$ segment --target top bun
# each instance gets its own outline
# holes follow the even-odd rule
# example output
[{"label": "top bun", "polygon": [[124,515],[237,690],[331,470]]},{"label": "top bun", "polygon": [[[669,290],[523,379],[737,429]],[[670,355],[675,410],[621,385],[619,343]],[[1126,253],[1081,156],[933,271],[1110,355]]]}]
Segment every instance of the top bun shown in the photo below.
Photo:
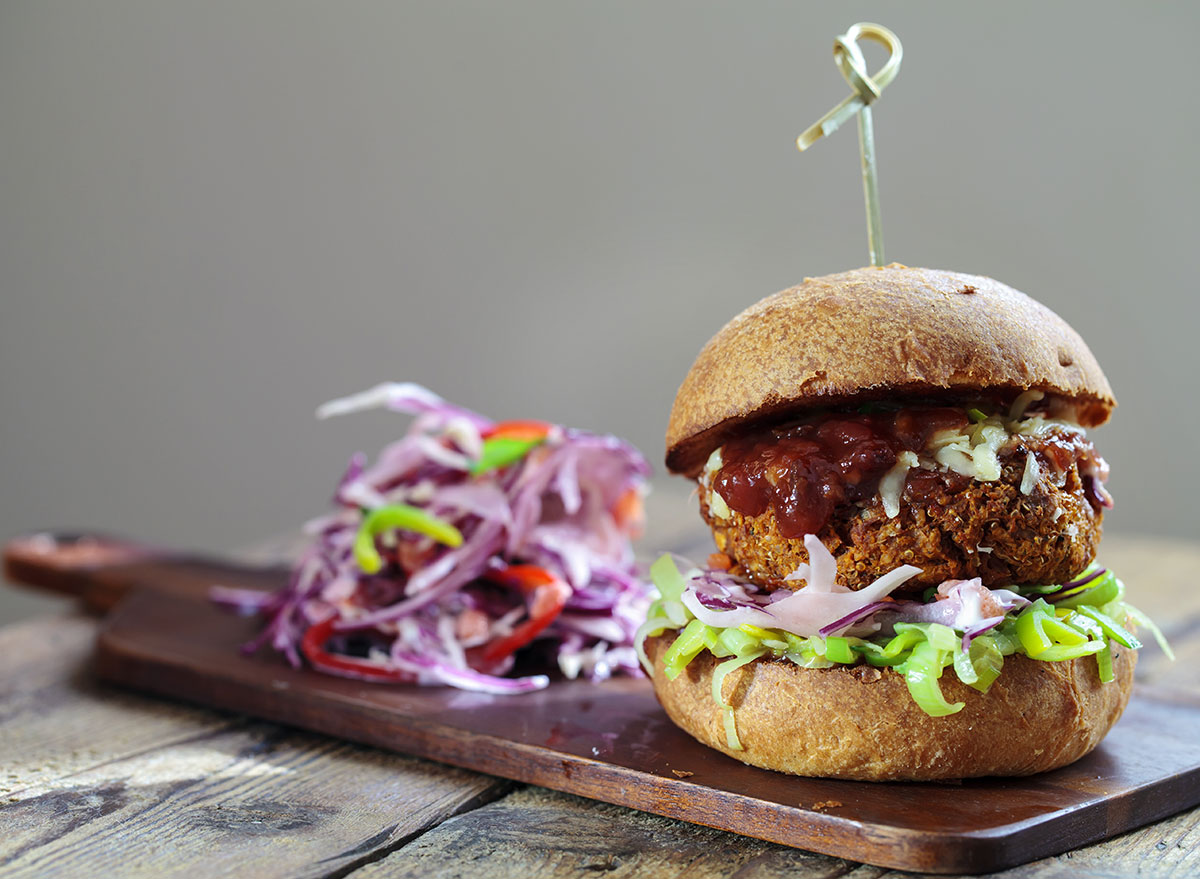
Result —
[{"label": "top bun", "polygon": [[666,464],[671,471],[696,476],[712,450],[743,429],[813,408],[834,406],[851,400],[892,397],[967,398],[980,393],[1010,397],[1035,389],[1075,404],[1077,421],[1087,428],[1106,422],[1116,402],[1105,376],[1082,338],[1054,312],[1017,290],[986,277],[891,264],[814,278],[761,300],[732,319],[703,348],[678,391],[668,424]]}]

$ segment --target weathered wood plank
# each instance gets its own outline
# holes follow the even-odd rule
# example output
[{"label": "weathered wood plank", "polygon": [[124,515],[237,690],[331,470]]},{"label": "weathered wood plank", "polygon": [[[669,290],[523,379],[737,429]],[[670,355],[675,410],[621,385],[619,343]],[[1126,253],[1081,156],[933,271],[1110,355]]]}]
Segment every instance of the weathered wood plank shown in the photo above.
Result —
[{"label": "weathered wood plank", "polygon": [[31,787],[0,803],[0,872],[9,877],[116,875],[135,877],[205,876],[320,877],[348,870],[457,813],[498,796],[512,787],[507,782],[305,734],[294,734],[269,724],[253,723],[91,768],[51,784]]},{"label": "weathered wood plank", "polygon": [[182,742],[229,726],[235,721],[228,715],[152,700],[98,684],[87,673],[97,628],[95,619],[78,614],[44,618],[0,629],[0,655],[6,658],[0,669],[0,731],[2,771],[0,778],[0,799],[32,786],[49,784],[102,762],[115,760],[175,742]]},{"label": "weathered wood plank", "polygon": [[[740,879],[786,875],[795,879],[914,879],[922,874],[886,870],[819,855],[537,788],[526,788],[490,805],[452,819],[354,874],[355,879],[375,879],[452,874],[458,879],[556,879],[601,874],[617,879],[647,875],[693,879],[736,876]],[[1191,877],[1200,872],[1200,808],[1096,845],[987,876],[999,879],[1044,879],[1075,877]]]},{"label": "weathered wood plank", "polygon": [[409,836],[511,788],[508,782],[284,730],[276,726],[136,696],[96,684],[86,672],[97,622],[82,616],[44,619],[0,630],[0,654],[8,658],[0,674],[0,760],[0,871],[6,875],[184,875],[325,876],[379,855]]},{"label": "weathered wood plank", "polygon": [[[459,879],[548,879],[596,875],[619,879],[644,876],[704,879],[737,875],[741,879],[781,876],[821,879],[844,876],[858,865],[845,861],[539,788],[530,787],[444,823],[382,859],[355,872],[354,879],[445,876],[452,875]],[[886,871],[861,866],[852,874],[858,879],[874,879]]]}]

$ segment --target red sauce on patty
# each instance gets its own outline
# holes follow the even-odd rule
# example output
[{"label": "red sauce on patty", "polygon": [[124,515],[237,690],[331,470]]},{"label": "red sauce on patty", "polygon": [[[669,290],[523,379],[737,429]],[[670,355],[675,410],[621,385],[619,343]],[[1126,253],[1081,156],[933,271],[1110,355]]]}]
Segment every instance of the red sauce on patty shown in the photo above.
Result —
[{"label": "red sauce on patty", "polygon": [[[712,486],[732,509],[751,518],[772,510],[782,537],[792,539],[823,530],[839,506],[869,500],[877,494],[881,479],[892,469],[903,451],[920,452],[933,434],[946,429],[964,430],[970,422],[965,411],[958,408],[926,407],[867,413],[828,413],[728,442],[722,449],[722,466],[712,479]],[[1101,485],[1108,472],[1089,441],[1081,436],[1051,436],[1038,438],[1039,453],[1060,473],[1076,463],[1085,469],[1085,493],[1095,510],[1112,505]],[[943,488],[946,472],[913,470],[909,472],[904,495],[906,500],[918,502]]]},{"label": "red sauce on patty", "polygon": [[733,510],[753,518],[772,508],[782,536],[793,539],[823,530],[837,506],[873,498],[884,475],[895,466],[900,452],[922,450],[932,434],[948,428],[964,429],[970,420],[962,409],[929,408],[870,413],[827,413],[796,424],[731,441],[722,448],[722,467],[713,480],[713,486]]}]

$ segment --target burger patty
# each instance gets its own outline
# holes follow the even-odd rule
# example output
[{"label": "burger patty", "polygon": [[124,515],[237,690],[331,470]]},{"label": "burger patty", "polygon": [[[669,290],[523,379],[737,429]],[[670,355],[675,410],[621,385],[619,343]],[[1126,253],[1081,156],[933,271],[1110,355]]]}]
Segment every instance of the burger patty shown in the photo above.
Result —
[{"label": "burger patty", "polygon": [[[817,535],[838,561],[838,582],[857,590],[902,564],[912,564],[923,571],[900,588],[897,593],[913,593],[950,579],[981,578],[985,586],[1063,583],[1078,573],[1094,558],[1101,534],[1103,508],[1087,496],[1096,490],[1074,460],[1057,469],[1038,453],[1039,475],[1028,495],[1020,490],[1028,451],[1040,452],[1050,441],[1036,437],[1018,437],[1000,454],[1001,476],[997,481],[981,482],[951,471],[916,469],[909,471],[897,516],[889,518],[877,493],[870,500],[839,506]],[[772,588],[799,588],[803,581],[785,582],[783,578],[809,559],[801,538],[782,537],[772,508],[754,517],[730,510],[728,518],[716,518],[701,487],[701,512],[713,531],[716,546],[734,562],[733,571]]]}]

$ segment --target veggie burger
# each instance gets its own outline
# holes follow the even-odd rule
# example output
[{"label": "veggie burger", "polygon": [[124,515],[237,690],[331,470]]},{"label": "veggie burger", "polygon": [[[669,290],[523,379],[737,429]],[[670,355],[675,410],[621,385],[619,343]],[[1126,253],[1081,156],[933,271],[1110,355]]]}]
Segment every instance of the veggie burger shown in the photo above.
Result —
[{"label": "veggie burger", "polygon": [[638,635],[643,662],[670,719],[700,741],[752,765],[801,775],[876,780],[926,780],[1035,773],[1064,765],[1091,751],[1117,720],[1129,699],[1136,653],[1135,624],[1159,631],[1126,601],[1122,581],[1095,561],[1104,513],[1113,503],[1105,485],[1109,469],[1085,431],[1106,422],[1116,404],[1110,386],[1085,342],[1056,314],[1023,294],[989,278],[893,265],[809,279],[750,307],[728,324],[704,347],[678,391],[667,431],[667,466],[697,482],[701,510],[718,548],[703,567],[666,555],[650,569],[659,595]]}]

